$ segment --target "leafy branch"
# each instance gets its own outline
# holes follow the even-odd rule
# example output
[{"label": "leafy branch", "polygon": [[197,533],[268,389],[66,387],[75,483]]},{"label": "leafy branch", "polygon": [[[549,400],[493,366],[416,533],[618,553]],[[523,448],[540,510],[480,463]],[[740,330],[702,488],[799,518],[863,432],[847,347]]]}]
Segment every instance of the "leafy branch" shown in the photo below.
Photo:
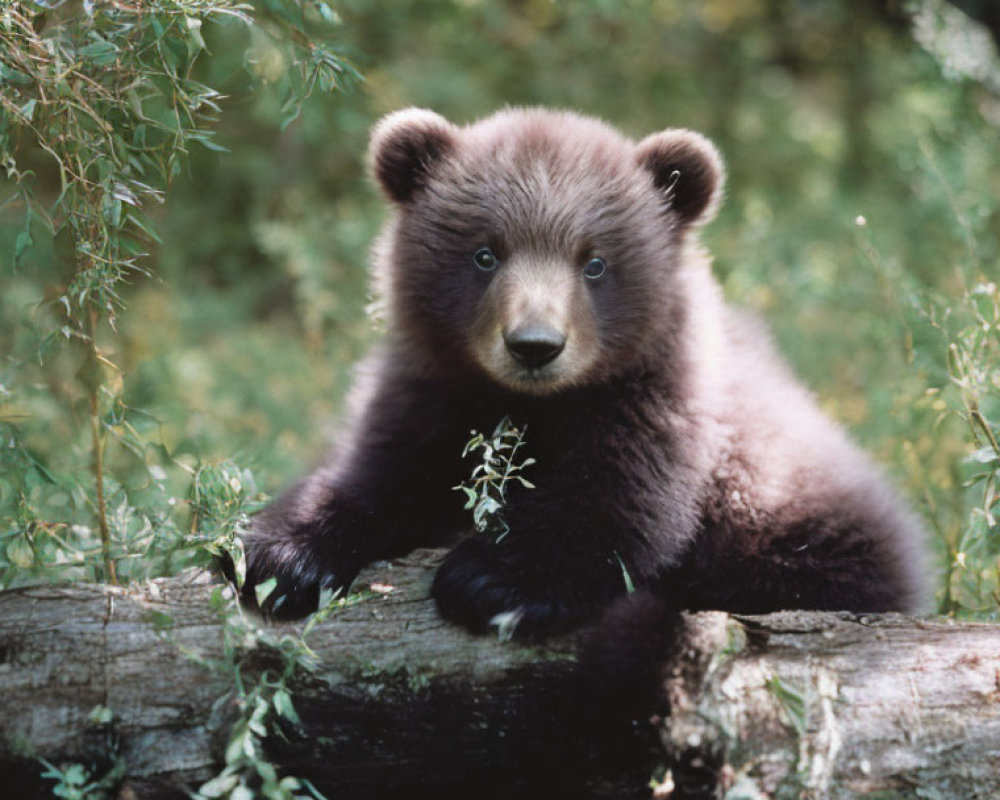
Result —
[{"label": "leafy branch", "polygon": [[[1000,505],[1000,290],[996,283],[982,279],[970,290],[965,291],[960,303],[950,307],[943,301],[931,299],[921,311],[930,325],[942,335],[947,343],[947,369],[953,402],[947,407],[968,429],[971,449],[965,460],[971,471],[962,484],[969,498],[968,521],[952,548],[945,601],[948,611],[957,610],[951,595],[955,592],[970,593],[982,604],[988,596],[989,605],[978,610],[995,614],[1000,605],[1000,521],[997,516]],[[968,600],[963,606],[974,607]]]},{"label": "leafy branch", "polygon": [[[338,90],[360,76],[334,49],[329,37],[339,20],[325,0],[155,0],[138,3],[59,0],[5,3],[0,11],[0,164],[9,182],[0,195],[0,210],[22,214],[24,223],[14,245],[13,268],[18,269],[38,238],[47,237],[63,270],[63,279],[46,290],[46,306],[55,322],[41,334],[40,358],[62,342],[82,364],[75,377],[85,395],[93,497],[87,497],[102,551],[97,576],[114,583],[118,580],[111,506],[116,484],[109,473],[108,442],[113,439],[145,460],[148,443],[122,425],[124,384],[109,341],[123,306],[121,289],[133,277],[151,275],[145,263],[149,244],[159,241],[149,209],[163,202],[172,179],[179,174],[194,145],[224,152],[212,129],[221,115],[224,95],[196,78],[195,64],[209,53],[202,33],[205,22],[226,22],[247,27],[254,42],[266,41],[282,56],[283,124],[292,121],[313,89]],[[16,512],[29,529],[40,522],[22,497]]]},{"label": "leafy branch", "polygon": [[465,493],[467,500],[464,509],[473,511],[474,526],[478,532],[491,535],[499,542],[509,530],[502,516],[508,484],[513,482],[530,489],[536,487],[521,474],[524,468],[535,463],[535,459],[529,457],[518,463],[516,454],[524,445],[525,428],[521,429],[513,425],[506,415],[496,427],[489,439],[475,431],[463,450],[463,458],[473,452],[481,450],[481,462],[474,467],[469,480],[452,488]]}]

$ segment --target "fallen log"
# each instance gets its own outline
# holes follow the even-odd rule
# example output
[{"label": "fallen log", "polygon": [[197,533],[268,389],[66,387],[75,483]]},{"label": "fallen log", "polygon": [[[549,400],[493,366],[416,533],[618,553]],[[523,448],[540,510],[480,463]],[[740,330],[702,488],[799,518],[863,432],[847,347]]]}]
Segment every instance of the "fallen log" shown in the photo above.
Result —
[{"label": "fallen log", "polygon": [[[737,617],[711,612],[686,616],[674,659],[662,667],[670,714],[620,728],[599,718],[578,675],[575,636],[532,647],[469,634],[440,620],[427,592],[440,552],[421,551],[366,571],[357,583],[377,589],[316,625],[308,636],[316,664],[291,682],[299,721],[268,741],[267,754],[284,773],[307,778],[331,800],[391,797],[557,798],[730,797],[913,797],[1000,797],[1000,626],[887,616],[790,612],[759,617]],[[281,663],[280,639],[303,630],[301,624],[266,624],[253,618],[233,635],[218,608],[222,589],[205,573],[190,573],[126,589],[88,585],[29,587],[0,594],[0,795],[23,798],[51,795],[52,780],[42,778],[43,764],[80,764],[93,778],[108,773],[114,798],[181,797],[219,773],[241,705],[232,688],[236,669],[246,682]]]},{"label": "fallen log", "polygon": [[794,611],[755,617],[731,617],[716,612],[693,615],[687,622],[696,646],[686,654],[701,670],[674,664],[665,682],[673,713],[660,723],[660,737],[667,759],[690,788],[673,796],[697,797],[699,787],[716,780],[738,798],[790,797],[844,800],[859,798],[1000,798],[1000,626],[949,620]]}]

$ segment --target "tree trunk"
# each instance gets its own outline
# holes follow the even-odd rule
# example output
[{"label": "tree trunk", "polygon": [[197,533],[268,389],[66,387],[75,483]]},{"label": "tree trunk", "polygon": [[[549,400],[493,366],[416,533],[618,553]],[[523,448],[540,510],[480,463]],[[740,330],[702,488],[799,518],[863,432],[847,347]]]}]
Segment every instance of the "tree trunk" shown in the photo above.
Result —
[{"label": "tree trunk", "polygon": [[[376,585],[372,596],[337,612],[313,629],[307,640],[319,660],[313,670],[295,681],[293,698],[302,726],[270,741],[268,753],[284,772],[308,778],[332,800],[385,797],[550,798],[650,797],[649,777],[660,778],[657,797],[783,797],[848,798],[881,791],[880,797],[1000,797],[1000,628],[983,624],[798,612],[748,618],[708,612],[686,616],[675,660],[663,669],[672,714],[620,730],[598,718],[577,674],[574,636],[531,647],[468,634],[440,620],[427,593],[440,552],[422,551],[364,572],[358,585]],[[250,641],[226,654],[223,617],[209,602],[220,589],[200,572],[124,589],[102,586],[33,587],[0,593],[0,794],[22,799],[50,793],[40,761],[81,764],[96,776],[117,764],[116,798],[178,797],[219,772],[239,703],[218,701],[232,688],[236,662],[245,679],[281,662],[272,648]],[[262,623],[273,641],[302,625]]]}]

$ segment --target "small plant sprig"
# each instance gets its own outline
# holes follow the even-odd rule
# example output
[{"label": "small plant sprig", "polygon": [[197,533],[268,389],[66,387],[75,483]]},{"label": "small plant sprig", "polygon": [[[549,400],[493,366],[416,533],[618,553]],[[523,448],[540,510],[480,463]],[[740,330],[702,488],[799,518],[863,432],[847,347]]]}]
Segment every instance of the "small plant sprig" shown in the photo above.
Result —
[{"label": "small plant sprig", "polygon": [[943,611],[971,610],[995,618],[1000,611],[1000,491],[1000,287],[980,276],[971,290],[965,291],[960,303],[949,304],[934,298],[921,310],[929,323],[946,338],[948,358],[948,385],[931,390],[934,397],[943,396],[949,401],[944,407],[962,421],[968,432],[967,476],[963,484],[968,519],[956,540],[950,544],[951,553]]},{"label": "small plant sprig", "polygon": [[[293,686],[296,679],[311,672],[320,660],[306,641],[318,625],[341,610],[374,597],[371,591],[354,592],[342,597],[337,593],[321,604],[321,608],[310,616],[299,633],[272,634],[241,608],[231,587],[219,588],[212,594],[211,605],[222,621],[223,651],[221,658],[211,659],[191,650],[183,650],[188,657],[219,675],[229,688],[217,701],[217,706],[233,706],[239,711],[231,727],[222,770],[191,795],[194,800],[250,800],[255,797],[270,800],[325,800],[324,795],[306,779],[291,775],[282,775],[267,758],[264,743],[269,736],[286,737],[289,732],[301,730],[301,722],[293,703]],[[259,660],[262,649],[268,654],[268,664],[262,668]],[[172,621],[166,620],[160,622],[167,631]]]},{"label": "small plant sprig", "polygon": [[42,779],[54,781],[51,796],[65,800],[105,800],[113,795],[115,784],[121,779],[125,765],[124,761],[118,761],[105,775],[98,777],[92,776],[86,767],[79,763],[70,763],[55,765],[43,759],[41,762],[46,769],[40,774]]},{"label": "small plant sprig", "polygon": [[474,526],[477,532],[493,536],[497,542],[504,538],[509,529],[501,514],[506,501],[506,490],[509,483],[514,481],[529,489],[536,487],[520,473],[524,468],[535,463],[535,459],[528,457],[519,463],[516,459],[519,450],[523,447],[526,427],[520,428],[513,425],[509,417],[505,416],[499,423],[489,438],[475,430],[463,449],[462,458],[475,451],[482,450],[482,461],[473,468],[470,479],[452,488],[465,493],[467,500],[464,509],[473,511]]}]

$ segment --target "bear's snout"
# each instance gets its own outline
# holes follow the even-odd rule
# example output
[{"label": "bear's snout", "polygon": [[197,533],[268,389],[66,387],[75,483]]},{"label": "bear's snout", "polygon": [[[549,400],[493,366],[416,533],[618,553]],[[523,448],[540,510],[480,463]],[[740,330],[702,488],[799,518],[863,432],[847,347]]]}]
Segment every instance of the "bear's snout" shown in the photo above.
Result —
[{"label": "bear's snout", "polygon": [[509,353],[519,364],[530,369],[538,369],[555,360],[565,347],[566,337],[564,333],[546,323],[527,323],[519,326],[503,335],[504,343]]}]

